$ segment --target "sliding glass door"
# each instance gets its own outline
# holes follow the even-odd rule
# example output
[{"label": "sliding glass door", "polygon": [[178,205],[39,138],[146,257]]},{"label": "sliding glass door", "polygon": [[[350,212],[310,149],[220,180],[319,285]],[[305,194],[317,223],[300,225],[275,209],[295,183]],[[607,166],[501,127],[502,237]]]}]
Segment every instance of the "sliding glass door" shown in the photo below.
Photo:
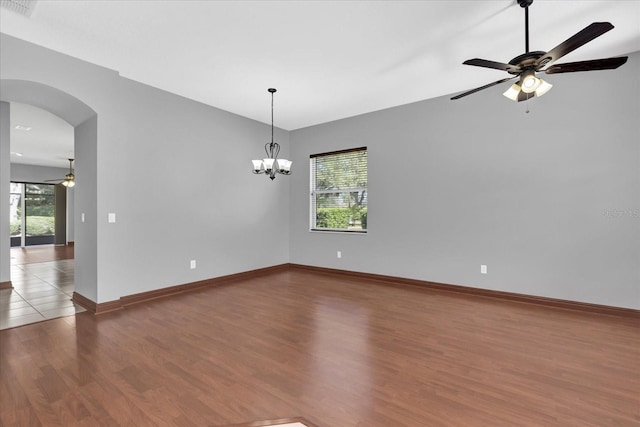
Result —
[{"label": "sliding glass door", "polygon": [[10,182],[10,230],[11,246],[24,246],[24,236],[23,231],[25,228],[25,224],[23,212],[24,212],[24,184],[20,183]]},{"label": "sliding glass door", "polygon": [[55,186],[46,184],[11,183],[11,211],[11,246],[25,246],[47,244],[53,244],[55,235]]}]

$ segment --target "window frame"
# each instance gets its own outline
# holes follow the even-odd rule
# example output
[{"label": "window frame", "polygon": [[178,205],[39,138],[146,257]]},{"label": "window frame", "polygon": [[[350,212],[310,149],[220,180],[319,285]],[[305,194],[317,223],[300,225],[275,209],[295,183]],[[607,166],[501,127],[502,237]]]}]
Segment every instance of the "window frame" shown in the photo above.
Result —
[{"label": "window frame", "polygon": [[[313,154],[309,156],[310,164],[310,187],[309,210],[309,232],[366,235],[369,228],[359,229],[325,228],[319,228],[316,226],[317,214],[317,206],[315,194],[325,194],[348,193],[365,191],[367,199],[367,212],[368,210],[368,195],[369,191],[368,186],[368,147],[364,146],[347,149]],[[364,152],[367,157],[367,187],[356,187],[338,190],[333,189],[325,190],[315,190],[316,180],[316,168],[312,164],[315,158],[351,153],[353,152]]]}]

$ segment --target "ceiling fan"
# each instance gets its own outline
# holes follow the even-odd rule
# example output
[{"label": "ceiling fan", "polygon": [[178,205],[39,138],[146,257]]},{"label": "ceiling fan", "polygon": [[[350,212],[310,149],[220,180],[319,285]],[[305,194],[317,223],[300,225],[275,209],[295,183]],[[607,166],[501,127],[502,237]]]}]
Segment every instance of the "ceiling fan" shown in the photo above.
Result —
[{"label": "ceiling fan", "polygon": [[464,64],[507,71],[511,76],[468,91],[452,97],[452,101],[502,83],[519,77],[518,81],[509,88],[503,95],[512,100],[519,102],[537,96],[542,96],[551,89],[552,85],[537,77],[536,73],[553,74],[584,71],[615,69],[627,62],[628,56],[582,61],[548,66],[562,57],[614,28],[610,22],[594,22],[554,48],[547,52],[539,51],[529,51],[529,27],[528,8],[534,0],[517,0],[518,4],[525,9],[525,53],[513,58],[508,64],[476,58],[465,61]]},{"label": "ceiling fan", "polygon": [[69,169],[69,173],[67,174],[66,175],[64,179],[61,179],[47,180],[44,182],[56,182],[56,183],[64,185],[66,187],[70,188],[75,186],[75,176],[73,172],[72,165],[74,159],[68,159],[70,163]]}]

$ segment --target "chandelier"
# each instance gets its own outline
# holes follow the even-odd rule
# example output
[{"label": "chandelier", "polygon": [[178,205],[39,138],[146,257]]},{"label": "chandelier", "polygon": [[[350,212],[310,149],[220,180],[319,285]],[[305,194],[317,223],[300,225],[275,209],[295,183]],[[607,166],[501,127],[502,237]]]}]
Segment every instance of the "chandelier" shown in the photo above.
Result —
[{"label": "chandelier", "polygon": [[252,160],[254,174],[266,174],[271,180],[275,179],[276,174],[290,175],[292,162],[286,159],[278,159],[278,155],[280,150],[280,145],[274,141],[273,107],[273,95],[277,90],[273,88],[269,88],[268,90],[271,94],[271,142],[265,143],[265,150],[267,157],[261,160]]}]

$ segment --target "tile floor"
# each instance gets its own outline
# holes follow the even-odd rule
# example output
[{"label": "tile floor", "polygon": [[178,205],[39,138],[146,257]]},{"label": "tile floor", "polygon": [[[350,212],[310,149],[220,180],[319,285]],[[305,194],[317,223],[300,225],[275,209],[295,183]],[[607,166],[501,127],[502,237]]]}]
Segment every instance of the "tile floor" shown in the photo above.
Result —
[{"label": "tile floor", "polygon": [[0,330],[11,328],[54,318],[71,315],[85,310],[71,301],[74,289],[74,259],[54,261],[11,266],[11,280],[14,288],[0,290]]}]

